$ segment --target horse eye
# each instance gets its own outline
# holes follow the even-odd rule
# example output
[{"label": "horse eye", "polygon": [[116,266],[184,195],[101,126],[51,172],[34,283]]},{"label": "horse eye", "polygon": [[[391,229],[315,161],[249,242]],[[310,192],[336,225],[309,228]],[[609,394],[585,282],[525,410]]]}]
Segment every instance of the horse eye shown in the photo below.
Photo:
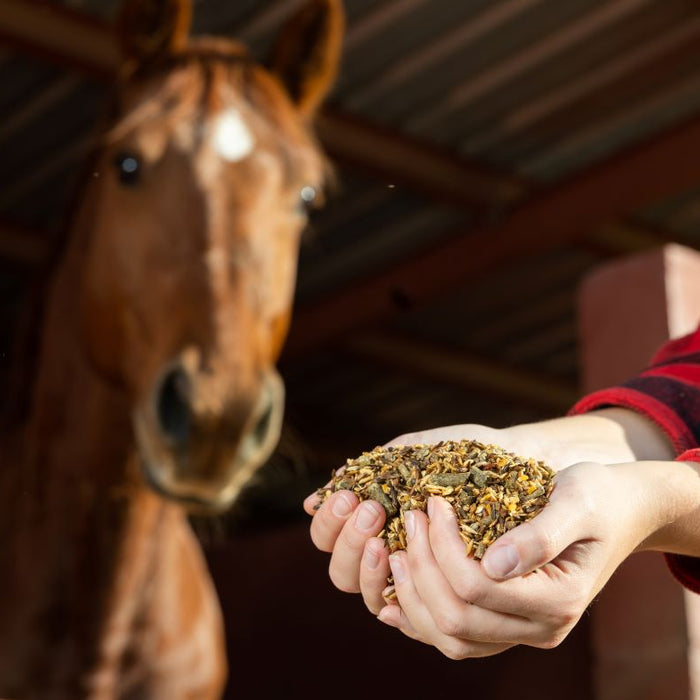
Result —
[{"label": "horse eye", "polygon": [[306,215],[312,210],[317,194],[315,189],[310,186],[306,186],[301,189],[298,206],[301,214]]},{"label": "horse eye", "polygon": [[132,153],[124,152],[118,154],[115,158],[114,162],[120,182],[125,185],[130,186],[135,185],[139,181],[141,173],[141,164],[138,156]]}]

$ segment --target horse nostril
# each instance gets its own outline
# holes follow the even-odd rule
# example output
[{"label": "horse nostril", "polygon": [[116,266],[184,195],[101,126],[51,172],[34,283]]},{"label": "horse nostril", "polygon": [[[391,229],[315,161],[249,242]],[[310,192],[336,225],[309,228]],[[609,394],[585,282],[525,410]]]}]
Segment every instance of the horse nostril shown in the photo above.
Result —
[{"label": "horse nostril", "polygon": [[284,401],[284,389],[281,381],[276,374],[269,376],[263,385],[256,409],[254,423],[244,440],[240,453],[250,460],[258,460],[266,457],[276,444],[280,433]]},{"label": "horse nostril", "polygon": [[271,425],[273,413],[274,405],[273,401],[269,401],[263,413],[259,418],[253,430],[252,437],[256,445],[262,445],[266,441]]},{"label": "horse nostril", "polygon": [[158,422],[163,435],[176,447],[181,447],[189,441],[191,422],[191,415],[187,397],[188,377],[182,369],[176,368],[168,372],[163,379],[159,391],[156,404],[156,413]]}]

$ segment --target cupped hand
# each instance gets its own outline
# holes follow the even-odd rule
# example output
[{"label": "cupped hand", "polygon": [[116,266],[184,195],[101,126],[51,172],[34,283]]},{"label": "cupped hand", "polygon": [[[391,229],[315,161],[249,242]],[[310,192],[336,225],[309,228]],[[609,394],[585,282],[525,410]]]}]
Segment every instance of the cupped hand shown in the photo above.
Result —
[{"label": "cupped hand", "polygon": [[[416,444],[432,444],[440,441],[469,439],[499,446],[520,456],[542,460],[557,471],[579,462],[625,462],[637,459],[673,459],[673,450],[660,429],[645,418],[625,409],[611,408],[591,414],[567,417],[536,423],[497,429],[475,424],[456,425],[402,435],[387,445]],[[342,591],[361,592],[368,608],[376,615],[384,606],[383,591],[389,571],[388,552],[376,536],[383,529],[385,517],[380,505],[366,500],[358,510],[358,498],[348,491],[334,493],[319,509],[319,497],[314,493],[304,501],[304,508],[313,518],[311,525],[312,540],[320,550],[332,553],[329,570],[331,580]]]},{"label": "cupped hand", "polygon": [[[312,541],[320,551],[332,553],[329,569],[329,576],[336,587],[345,592],[362,593],[366,606],[376,615],[385,604],[383,593],[389,573],[388,553],[381,539],[376,537],[384,527],[385,515],[380,505],[373,501],[365,501],[359,509],[359,499],[349,491],[341,491],[334,494],[319,507],[320,499],[314,492],[304,500],[304,510],[313,517],[310,529]],[[571,463],[567,460],[586,452],[586,448],[576,451],[560,442],[548,439],[553,422],[506,429],[498,429],[476,424],[455,425],[401,435],[386,445],[432,444],[448,440],[475,440],[488,444],[496,444],[505,449],[526,457],[542,459],[556,469]]]},{"label": "cupped hand", "polygon": [[663,519],[645,487],[651,481],[640,479],[636,464],[611,465],[581,463],[559,472],[550,502],[536,518],[509,531],[488,549],[481,563],[466,556],[453,511],[445,500],[432,497],[429,502],[430,519],[417,510],[406,514],[408,549],[391,555],[390,561],[399,605],[391,604],[380,609],[379,618],[408,636],[434,646],[453,659],[491,655],[520,643],[546,649],[560,644],[618,565],[648,537]]},{"label": "cupped hand", "polygon": [[[356,496],[349,491],[340,491],[333,494],[319,507],[320,498],[314,492],[304,500],[304,510],[313,517],[310,529],[312,541],[319,550],[332,553],[329,569],[329,576],[336,587],[345,592],[362,592],[366,605],[376,615],[385,604],[382,593],[389,575],[388,551],[382,540],[376,537],[384,527],[385,515],[383,508],[375,501],[365,501],[361,504]],[[497,443],[502,431],[485,426],[468,424],[452,426],[402,435],[387,445],[430,444],[445,440],[473,439],[486,443]],[[517,448],[504,445],[508,450]]]}]

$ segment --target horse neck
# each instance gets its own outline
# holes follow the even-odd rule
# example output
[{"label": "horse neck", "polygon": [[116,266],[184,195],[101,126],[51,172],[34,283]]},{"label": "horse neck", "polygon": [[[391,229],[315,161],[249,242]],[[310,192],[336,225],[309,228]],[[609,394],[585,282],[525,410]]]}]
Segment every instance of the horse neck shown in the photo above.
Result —
[{"label": "horse neck", "polygon": [[[82,678],[84,673],[94,673],[111,684],[137,613],[145,605],[142,591],[152,569],[155,553],[168,536],[165,519],[182,519],[181,508],[166,504],[145,488],[140,480],[126,394],[100,377],[90,366],[82,347],[77,317],[80,306],[80,274],[91,217],[79,216],[77,227],[71,231],[67,250],[55,272],[44,317],[38,367],[30,416],[23,432],[19,457],[12,470],[10,506],[0,513],[0,543],[14,548],[15,574],[8,584],[13,595],[0,595],[0,616],[13,621],[9,628],[22,643],[6,646],[5,630],[0,630],[0,677],[6,662],[37,678]],[[57,615],[70,634],[60,653],[46,653],[46,623]]]},{"label": "horse neck", "polygon": [[113,482],[124,477],[124,469],[134,445],[125,393],[102,378],[91,367],[81,342],[79,320],[82,271],[87,238],[94,222],[93,199],[88,191],[85,202],[75,219],[63,257],[55,271],[48,298],[43,323],[36,380],[33,390],[32,408],[24,435],[24,469],[40,472],[33,475],[43,480],[51,474],[61,478],[71,475],[80,480]]}]

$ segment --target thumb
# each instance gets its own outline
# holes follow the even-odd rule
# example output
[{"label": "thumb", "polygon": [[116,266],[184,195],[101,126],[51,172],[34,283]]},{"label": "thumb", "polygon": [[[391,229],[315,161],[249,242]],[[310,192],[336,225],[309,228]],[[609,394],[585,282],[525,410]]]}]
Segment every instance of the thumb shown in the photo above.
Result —
[{"label": "thumb", "polygon": [[533,519],[518,526],[499,538],[493,545],[489,547],[482,560],[482,565],[486,574],[492,579],[501,580],[523,575],[543,566],[557,557],[573,543],[586,536],[585,528],[589,519],[590,507],[587,506],[585,498],[574,498],[574,494],[568,489],[562,489],[558,495],[555,488],[552,498],[547,506]]}]

